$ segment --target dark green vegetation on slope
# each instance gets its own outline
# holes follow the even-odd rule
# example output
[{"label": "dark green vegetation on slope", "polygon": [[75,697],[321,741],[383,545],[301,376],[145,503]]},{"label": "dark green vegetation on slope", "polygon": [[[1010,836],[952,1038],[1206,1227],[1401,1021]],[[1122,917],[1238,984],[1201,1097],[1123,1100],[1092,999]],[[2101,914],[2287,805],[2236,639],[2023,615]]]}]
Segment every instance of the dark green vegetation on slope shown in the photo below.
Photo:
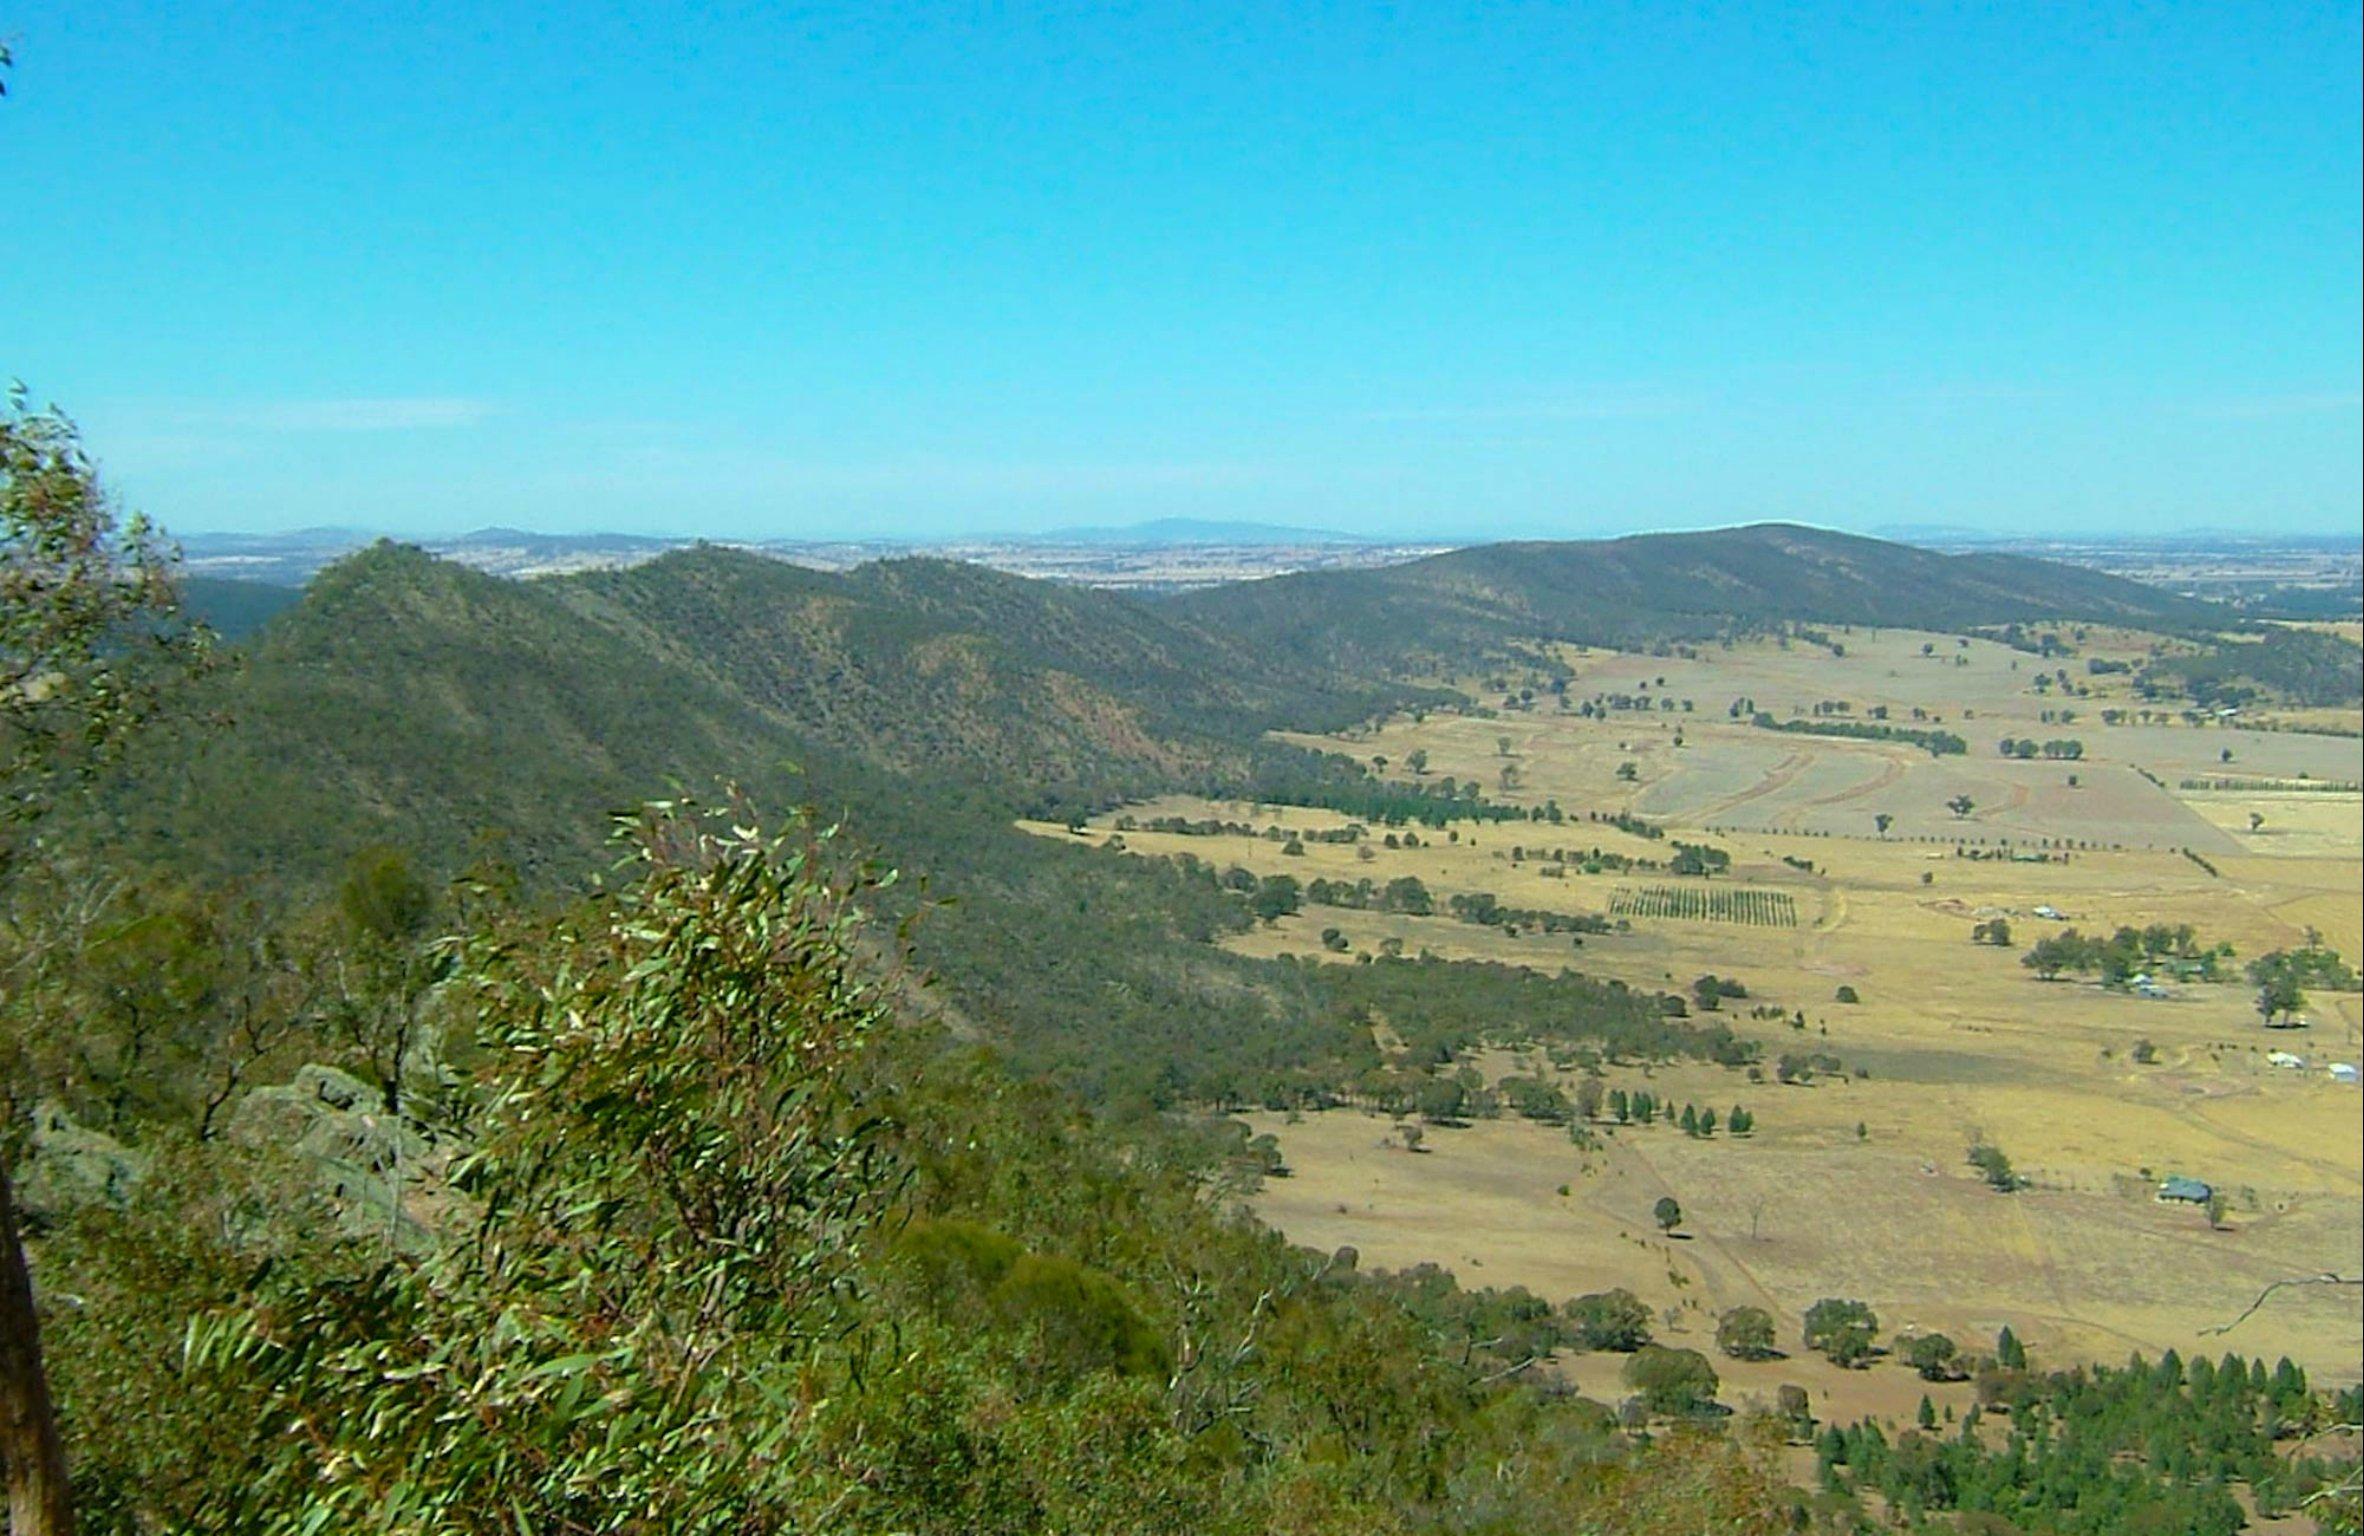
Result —
[{"label": "dark green vegetation on slope", "polygon": [[1945,630],[2063,617],[2177,630],[2222,624],[2224,610],[2101,573],[2017,556],[1939,553],[1877,540],[1789,525],[1769,524],[1701,533],[1644,535],[1597,542],[1489,544],[1382,569],[1311,572],[1195,592],[1171,600],[1180,613],[1264,651],[1318,657],[1364,673],[1467,663],[1537,640],[1628,646],[1749,631],[1797,621]]},{"label": "dark green vegetation on slope", "polygon": [[2206,707],[2245,706],[2266,702],[2323,707],[2355,704],[2364,694],[2364,651],[2336,635],[2274,626],[2263,629],[2254,640],[2219,643],[2198,654],[2161,657],[2147,663],[2139,680],[2148,695],[2163,686]]},{"label": "dark green vegetation on slope", "polygon": [[[735,782],[760,806],[812,803],[948,901],[914,930],[954,1016],[990,1020],[1022,1070],[1050,1070],[1097,1102],[1160,1107],[1232,1092],[1255,1100],[1344,1090],[1378,1065],[1365,1018],[1373,979],[1329,977],[1221,953],[1206,942],[1252,922],[1247,902],[1205,870],[1124,859],[1026,836],[1009,825],[1015,813],[1101,803],[1124,789],[1239,787],[1271,776],[1308,795],[1346,769],[1257,738],[1284,685],[1270,668],[1201,683],[1194,671],[1231,659],[1130,603],[930,562],[894,566],[853,585],[744,555],[702,550],[592,579],[517,584],[386,546],[333,568],[204,701],[236,725],[154,738],[104,804],[96,829],[110,849],[182,875],[269,885],[291,894],[323,888],[372,847],[402,847],[421,869],[446,876],[488,859],[516,868],[531,888],[565,888],[596,867],[599,817],[643,794]],[[1476,969],[1446,968],[1402,1030],[1408,1037],[1470,1039],[1483,1019],[1502,1035],[1579,1038],[1596,1026],[1658,1052],[1692,1047],[1643,1000],[1599,989],[1563,998],[1549,979],[1492,980]],[[959,651],[952,681],[897,683],[919,651]],[[1133,627],[1090,632],[1103,604]],[[1315,687],[1314,704],[1355,697]]]},{"label": "dark green vegetation on slope", "polygon": [[298,603],[302,591],[288,586],[228,578],[188,576],[180,581],[180,595],[184,611],[224,641],[246,640],[277,614]]},{"label": "dark green vegetation on slope", "polygon": [[[380,865],[356,873],[329,911],[286,921],[120,894],[85,927],[1,928],[11,1089],[35,1094],[24,1188],[50,1310],[50,1352],[86,1529],[440,1532],[1247,1532],[1657,1533],[1789,1527],[1800,1496],[1779,1487],[1766,1452],[1703,1435],[1634,1446],[1603,1407],[1537,1389],[1491,1327],[1501,1299],[1359,1274],[1351,1256],[1301,1252],[1205,1199],[1205,1159],[1183,1140],[1116,1142],[1052,1088],[1022,1083],[903,1012],[868,907],[880,896],[803,833],[768,839],[737,808],[719,819],[661,811],[634,819],[627,864],[606,892],[533,916],[477,891],[440,942],[431,893]],[[374,1086],[388,1029],[406,1019],[414,1049],[394,1062],[407,1110]],[[140,1094],[120,1099],[82,1068],[138,1048]],[[59,912],[48,888],[12,916]]]}]

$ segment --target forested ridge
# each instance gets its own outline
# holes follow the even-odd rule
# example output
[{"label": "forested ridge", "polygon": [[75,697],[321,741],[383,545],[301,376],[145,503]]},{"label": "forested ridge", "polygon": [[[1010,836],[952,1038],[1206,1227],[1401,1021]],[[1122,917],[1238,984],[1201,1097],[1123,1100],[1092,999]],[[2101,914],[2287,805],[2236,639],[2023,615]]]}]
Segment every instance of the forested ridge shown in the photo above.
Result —
[{"label": "forested ridge", "polygon": [[1172,600],[1182,614],[1259,647],[1321,657],[1364,671],[1468,664],[1542,640],[1626,647],[1714,637],[1802,621],[1949,630],[2067,616],[2172,631],[2224,624],[2228,610],[2098,572],[2013,555],[1940,553],[1864,537],[1786,524],[1764,524],[1699,533],[1653,534],[1590,542],[1512,543],[1477,546],[1386,569],[1305,573],[1208,589]]}]

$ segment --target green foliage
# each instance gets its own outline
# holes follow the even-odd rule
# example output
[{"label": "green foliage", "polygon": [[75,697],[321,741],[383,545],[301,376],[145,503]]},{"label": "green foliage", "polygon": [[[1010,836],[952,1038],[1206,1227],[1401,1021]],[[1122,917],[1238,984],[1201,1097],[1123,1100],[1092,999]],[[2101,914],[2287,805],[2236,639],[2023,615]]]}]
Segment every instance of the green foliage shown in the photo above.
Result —
[{"label": "green foliage", "polygon": [[2364,676],[2358,672],[2356,647],[2336,635],[2281,626],[2261,626],[2239,639],[2214,642],[2196,654],[2157,657],[2146,663],[2138,684],[2145,697],[2156,697],[2163,691],[2179,691],[2204,708],[2235,707],[2270,701],[2305,707],[2332,707],[2355,703],[2364,693]]},{"label": "green foliage", "polygon": [[2247,1522],[2228,1485],[2247,1482],[2261,1513],[2272,1514],[2333,1483],[2344,1469],[2295,1445],[2278,1455],[2276,1441],[2340,1410],[2308,1389],[2304,1375],[2285,1361],[2269,1374],[2262,1362],[2194,1360],[2187,1368],[2173,1353],[2154,1363],[2137,1357],[2124,1366],[2032,1376],[2016,1372],[1998,1384],[1997,1402],[2011,1413],[2010,1433],[1998,1439],[1980,1436],[1967,1418],[1953,1436],[1909,1432],[1893,1440],[1870,1424],[1827,1430],[1819,1445],[1825,1480],[1838,1492],[1875,1492],[1910,1519],[1960,1512],[1961,1529],[2003,1529],[1973,1521],[2006,1516],[2012,1529],[2044,1536],[2110,1536],[2129,1531],[2231,1536]]},{"label": "green foliage", "polygon": [[0,872],[19,853],[14,840],[56,810],[60,797],[113,760],[136,727],[156,716],[168,689],[208,662],[207,634],[182,622],[168,557],[142,518],[120,523],[71,422],[54,410],[33,410],[19,386],[0,413]]},{"label": "green foliage", "polygon": [[2245,973],[2257,992],[2257,1010],[2268,1023],[2292,1017],[2305,1007],[2305,988],[2312,987],[2335,990],[2355,990],[2358,976],[2337,952],[2316,942],[2295,950],[2271,952],[2252,960]]},{"label": "green foliage", "polygon": [[1877,1315],[1862,1301],[1829,1297],[1816,1302],[1804,1315],[1803,1340],[1806,1347],[1818,1351],[1841,1367],[1856,1367],[1869,1360],[1878,1333]]},{"label": "green foliage", "polygon": [[2024,1186],[2025,1181],[2016,1174],[2009,1158],[2000,1148],[1988,1143],[1980,1142],[1970,1147],[1966,1159],[1980,1174],[1989,1187],[1999,1193],[2014,1193]]},{"label": "green foliage", "polygon": [[1716,1335],[1717,1348],[1730,1358],[1752,1361],[1774,1358],[1778,1354],[1773,1317],[1762,1308],[1744,1305],[1727,1311],[1719,1320]]},{"label": "green foliage", "polygon": [[394,1263],[357,1282],[296,1283],[192,1329],[189,1365],[200,1386],[255,1421],[280,1425],[199,1508],[207,1517],[258,1530],[468,1525],[498,1509],[525,1523],[613,1530],[622,1518],[683,1530],[738,1530],[761,1511],[786,1521],[804,1498],[802,1468],[755,1452],[779,1414],[772,1379],[833,1328],[867,1230],[891,1201],[897,1180],[844,1077],[881,1009],[849,957],[856,891],[824,882],[811,850],[679,815],[650,814],[631,829],[643,876],[530,945],[490,939],[468,945],[460,970],[482,1048],[478,1068],[449,1105],[465,1153],[451,1167],[451,1239],[416,1263]]},{"label": "green foliage", "polygon": [[1641,1348],[1650,1341],[1650,1314],[1648,1308],[1629,1290],[1621,1288],[1581,1296],[1566,1303],[1564,1309],[1575,1345],[1584,1350],[1630,1352]]},{"label": "green foliage", "polygon": [[1712,1405],[1720,1381],[1707,1359],[1696,1351],[1649,1344],[1639,1349],[1622,1367],[1622,1380],[1638,1394],[1644,1406],[1652,1413],[1670,1416],[1696,1415]]},{"label": "green foliage", "polygon": [[1750,719],[1757,728],[1797,734],[1846,739],[1902,742],[1921,747],[1933,756],[1962,755],[1968,751],[1967,741],[1958,734],[1940,729],[1897,726],[1869,722],[1803,718],[1777,720],[1769,714],[1759,712]]},{"label": "green foliage", "polygon": [[1958,1379],[1961,1373],[1958,1364],[1959,1348],[1951,1338],[1941,1333],[1915,1335],[1903,1344],[1901,1353],[1905,1363],[1914,1369],[1925,1381],[1944,1381]]},{"label": "green foliage", "polygon": [[2065,972],[2097,974],[2106,985],[2124,985],[2147,968],[2168,966],[2196,980],[2218,980],[2222,961],[2231,955],[2229,946],[2201,946],[2191,925],[2153,924],[2141,929],[2123,925],[2106,939],[2071,928],[2039,940],[2022,956],[2022,965],[2048,981]]}]

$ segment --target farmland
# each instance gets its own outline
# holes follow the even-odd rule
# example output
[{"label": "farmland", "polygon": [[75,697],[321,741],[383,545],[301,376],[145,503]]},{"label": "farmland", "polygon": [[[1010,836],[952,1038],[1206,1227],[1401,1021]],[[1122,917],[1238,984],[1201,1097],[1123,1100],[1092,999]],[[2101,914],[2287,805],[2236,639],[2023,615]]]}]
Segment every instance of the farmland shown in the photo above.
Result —
[{"label": "farmland", "polygon": [[[1300,1243],[1356,1246],[1367,1265],[1446,1264],[1468,1284],[1524,1285],[1552,1299],[1625,1285],[1653,1307],[1664,1339],[1704,1347],[1723,1308],[1766,1306],[1791,1342],[1803,1310],[1822,1295],[1861,1296],[1894,1328],[1936,1329],[1982,1345],[2006,1324],[2055,1361],[2230,1347],[2291,1357],[2328,1380],[2355,1380],[2364,1345],[2354,1290],[2287,1291],[2228,1337],[2211,1334],[2277,1278],[2364,1267],[2364,1160],[2357,1093],[2324,1069],[2358,1057],[2364,998],[2316,989],[2302,1030],[2266,1032],[2239,972],[2247,958],[2320,940],[2351,960],[2364,952],[2364,752],[2356,738],[2194,720],[2110,694],[2111,673],[2071,672],[2074,703],[2061,703],[2060,668],[1993,641],[1892,631],[1832,637],[1839,647],[1767,640],[1662,657],[1570,650],[1567,702],[1519,677],[1453,679],[1480,707],[1393,717],[1348,735],[1292,739],[1371,762],[1391,778],[1478,786],[1486,799],[1561,819],[1474,823],[1392,840],[1328,811],[1172,797],[1052,834],[1313,882],[1417,878],[1437,896],[1431,914],[1308,905],[1225,941],[1243,952],[1351,964],[1396,953],[1564,968],[1678,994],[1706,975],[1744,984],[1721,1013],[1760,1050],[1753,1069],[1689,1061],[1608,1061],[1603,1086],[1754,1115],[1745,1138],[1595,1121],[1584,1137],[1512,1116],[1431,1127],[1415,1154],[1388,1117],[1353,1108],[1248,1119],[1276,1137],[1290,1175],[1265,1182],[1256,1209]],[[2020,958],[2045,935],[2158,926],[2233,950],[2219,982],[2161,969],[2139,989],[2072,974],[2041,981]],[[1728,1395],[1769,1389],[1775,1373],[1880,1413],[1913,1377],[1795,1360],[1727,1372]],[[1755,714],[1812,719],[1887,719],[1962,736],[1968,749],[1765,729]],[[1595,919],[1579,934],[1450,916],[1451,899],[1484,894],[1504,909]],[[1489,1080],[1540,1075],[1573,1093],[1583,1070],[1495,1051],[1472,1062]],[[2168,1173],[2204,1179],[2225,1197],[2222,1220],[2153,1197]],[[2005,1148],[2027,1187],[1997,1195],[1964,1160],[1974,1142]],[[1141,830],[1155,816],[1222,819],[1259,835],[1213,837]],[[2075,758],[2005,756],[2001,740],[2076,738]],[[1730,855],[1711,878],[1670,873],[1686,842]],[[1686,1211],[1682,1237],[1659,1235],[1648,1212],[1667,1193]],[[2083,655],[2136,655],[2144,637],[2095,634]],[[1581,1357],[1567,1369],[1606,1392],[1615,1362]]]}]

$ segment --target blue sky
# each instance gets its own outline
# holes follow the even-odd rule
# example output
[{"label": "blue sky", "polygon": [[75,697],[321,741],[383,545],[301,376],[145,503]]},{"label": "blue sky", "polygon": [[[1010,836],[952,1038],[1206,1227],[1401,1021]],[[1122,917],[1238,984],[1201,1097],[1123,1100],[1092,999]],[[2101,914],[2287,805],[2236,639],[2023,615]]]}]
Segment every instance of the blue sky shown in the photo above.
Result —
[{"label": "blue sky", "polygon": [[19,64],[0,114],[0,368],[70,409],[128,502],[191,531],[346,524],[427,534],[490,524],[791,537],[962,535],[1172,516],[1243,518],[1419,536],[1577,535],[1782,517],[1852,528],[1932,522],[2007,531],[2354,530],[2364,514],[2357,4],[1919,5],[788,7],[177,5],[0,0]]}]

